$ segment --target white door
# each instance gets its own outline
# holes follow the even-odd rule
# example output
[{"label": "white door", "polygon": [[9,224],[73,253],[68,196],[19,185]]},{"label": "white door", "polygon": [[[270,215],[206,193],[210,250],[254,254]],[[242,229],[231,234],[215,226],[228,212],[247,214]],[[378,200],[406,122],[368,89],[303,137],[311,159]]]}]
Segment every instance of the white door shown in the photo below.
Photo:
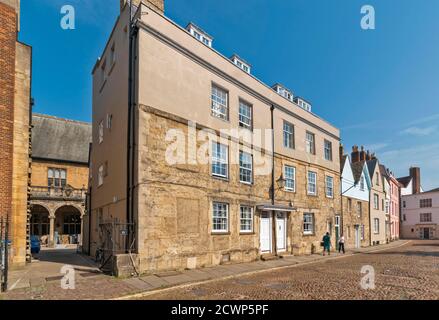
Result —
[{"label": "white door", "polygon": [[277,249],[279,252],[284,251],[286,251],[286,218],[285,213],[277,213],[276,216],[276,225]]},{"label": "white door", "polygon": [[260,225],[260,241],[261,253],[267,253],[271,252],[271,242],[272,244],[271,237],[271,214],[269,213],[263,213],[261,214]]},{"label": "white door", "polygon": [[355,248],[360,248],[360,228],[357,224],[355,227]]}]

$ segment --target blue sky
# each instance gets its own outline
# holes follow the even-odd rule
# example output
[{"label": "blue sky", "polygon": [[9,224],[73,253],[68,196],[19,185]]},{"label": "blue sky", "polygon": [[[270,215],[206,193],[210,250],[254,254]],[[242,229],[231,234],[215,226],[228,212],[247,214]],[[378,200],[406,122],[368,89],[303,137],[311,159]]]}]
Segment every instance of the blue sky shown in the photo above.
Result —
[{"label": "blue sky", "polygon": [[[183,26],[192,20],[214,37],[214,47],[227,56],[236,53],[253,64],[253,74],[269,85],[279,81],[313,103],[313,111],[341,129],[343,142],[349,150],[353,144],[363,145],[376,152],[380,159],[399,176],[407,175],[409,166],[417,165],[422,167],[422,184],[425,189],[439,187],[439,148],[439,43],[436,38],[439,33],[439,0],[332,0],[221,0],[165,0],[167,16]],[[34,111],[78,120],[91,121],[91,71],[107,40],[119,11],[119,0],[22,0],[22,21],[20,39],[33,46],[33,96],[36,102]],[[72,4],[76,10],[76,30],[64,30],[60,28],[60,7],[66,4]],[[373,5],[376,11],[376,30],[365,31],[360,28],[361,7],[366,4]]]}]

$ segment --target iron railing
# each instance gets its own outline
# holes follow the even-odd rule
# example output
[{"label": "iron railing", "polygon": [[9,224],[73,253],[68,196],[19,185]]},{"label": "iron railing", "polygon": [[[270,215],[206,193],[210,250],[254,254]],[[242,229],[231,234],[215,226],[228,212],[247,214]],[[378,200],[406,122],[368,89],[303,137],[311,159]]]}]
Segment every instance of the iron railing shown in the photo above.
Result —
[{"label": "iron railing", "polygon": [[10,244],[9,235],[9,215],[4,216],[0,216],[0,291],[3,292],[7,291],[8,285],[8,280],[9,258],[9,248]]}]

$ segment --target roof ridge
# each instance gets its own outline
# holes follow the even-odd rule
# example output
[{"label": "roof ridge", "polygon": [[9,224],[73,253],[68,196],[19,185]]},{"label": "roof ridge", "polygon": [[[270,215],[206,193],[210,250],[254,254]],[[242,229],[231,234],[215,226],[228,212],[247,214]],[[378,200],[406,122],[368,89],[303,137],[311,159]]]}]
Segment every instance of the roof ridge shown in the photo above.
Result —
[{"label": "roof ridge", "polygon": [[68,122],[82,124],[91,126],[93,124],[90,122],[82,121],[78,120],[63,118],[51,115],[44,114],[38,113],[32,113],[32,117],[35,116],[37,117],[51,119],[66,122]]}]

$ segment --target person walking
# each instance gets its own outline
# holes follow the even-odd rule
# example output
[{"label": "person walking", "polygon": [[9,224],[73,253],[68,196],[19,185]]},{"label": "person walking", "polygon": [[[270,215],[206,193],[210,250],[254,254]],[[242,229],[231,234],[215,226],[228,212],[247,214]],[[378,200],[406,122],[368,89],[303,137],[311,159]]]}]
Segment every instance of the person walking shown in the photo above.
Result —
[{"label": "person walking", "polygon": [[325,256],[325,252],[327,252],[329,256],[330,254],[330,248],[331,244],[330,239],[330,235],[328,231],[325,236],[324,236],[322,240],[323,246],[323,256]]},{"label": "person walking", "polygon": [[342,250],[343,254],[345,254],[345,239],[343,234],[339,239],[339,244],[338,242],[339,250],[339,254]]}]

